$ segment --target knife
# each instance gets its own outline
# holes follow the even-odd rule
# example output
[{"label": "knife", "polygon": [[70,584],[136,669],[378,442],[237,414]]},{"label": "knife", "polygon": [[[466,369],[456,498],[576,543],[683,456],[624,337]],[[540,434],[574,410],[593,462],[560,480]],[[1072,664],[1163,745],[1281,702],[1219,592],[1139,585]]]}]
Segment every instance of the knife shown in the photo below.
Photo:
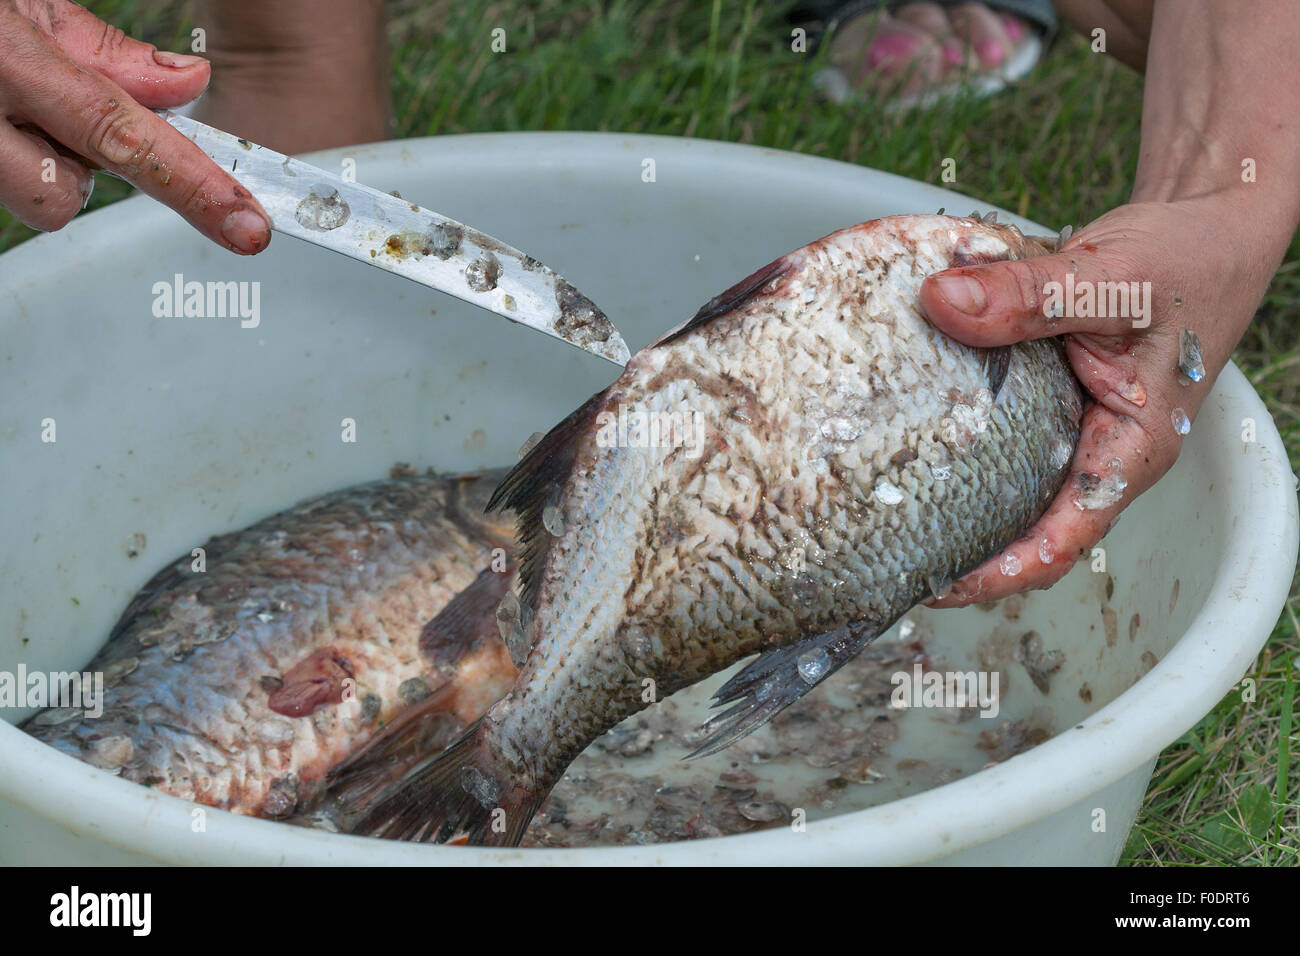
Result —
[{"label": "knife", "polygon": [[395,196],[333,174],[176,113],[164,111],[163,117],[253,194],[270,217],[273,229],[416,281],[568,343],[623,367],[631,355],[621,335],[598,307],[561,276],[536,259],[488,235]]}]

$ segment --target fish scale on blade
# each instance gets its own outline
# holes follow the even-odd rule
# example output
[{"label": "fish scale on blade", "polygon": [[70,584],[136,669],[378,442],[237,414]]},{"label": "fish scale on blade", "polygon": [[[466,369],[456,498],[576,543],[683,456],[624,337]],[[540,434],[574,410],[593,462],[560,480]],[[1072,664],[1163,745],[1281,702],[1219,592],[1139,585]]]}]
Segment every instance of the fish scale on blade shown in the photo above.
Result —
[{"label": "fish scale on blade", "polygon": [[[217,536],[205,544],[206,569],[194,572],[189,554],[163,570],[132,600],[102,651],[85,669],[106,674],[102,717],[90,719],[43,710],[25,724],[27,732],[65,752],[174,796],[250,815],[283,817],[313,802],[331,766],[370,745],[379,728],[398,724],[407,737],[427,731],[428,718],[445,712],[456,729],[470,722],[507,689],[515,671],[496,632],[494,606],[513,574],[513,565],[490,571],[495,549],[513,549],[510,525],[484,516],[483,508],[501,473],[455,477],[405,476],[316,497],[237,532]],[[380,773],[362,781],[357,793],[386,779]],[[446,744],[434,734],[425,734],[425,748]]]},{"label": "fish scale on blade", "polygon": [[[929,325],[918,310],[919,287],[926,276],[949,267],[1043,254],[1045,246],[991,220],[909,215],[863,223],[793,251],[710,301],[697,315],[633,357],[622,376],[532,447],[491,500],[519,514],[521,626],[531,650],[509,693],[443,753],[425,759],[365,810],[356,830],[394,837],[443,840],[460,831],[473,843],[517,844],[542,799],[589,742],[647,704],[761,651],[717,696],[730,710],[711,722],[703,753],[744,735],[813,688],[918,601],[1012,542],[1041,514],[1069,472],[1057,449],[1077,443],[1082,394],[1057,341],[1035,341],[990,351],[961,346]],[[695,454],[681,442],[623,441],[614,423],[620,412],[701,421],[705,440]]]}]

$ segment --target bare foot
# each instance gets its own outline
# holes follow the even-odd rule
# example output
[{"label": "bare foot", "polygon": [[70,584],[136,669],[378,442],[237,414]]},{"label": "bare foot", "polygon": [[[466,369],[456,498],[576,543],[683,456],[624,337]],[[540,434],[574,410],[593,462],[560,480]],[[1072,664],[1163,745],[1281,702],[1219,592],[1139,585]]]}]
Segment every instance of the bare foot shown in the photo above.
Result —
[{"label": "bare foot", "polygon": [[913,96],[951,84],[965,74],[998,70],[1033,34],[1033,29],[1023,19],[993,11],[978,2],[946,7],[926,1],[904,5],[889,13],[863,12],[840,24],[831,41],[830,60],[849,88],[902,97]]},{"label": "bare foot", "polygon": [[392,135],[388,64],[385,43],[382,0],[207,0],[194,21],[207,29],[212,78],[208,91],[194,109],[195,118],[281,152],[293,154],[329,147],[387,139]]}]

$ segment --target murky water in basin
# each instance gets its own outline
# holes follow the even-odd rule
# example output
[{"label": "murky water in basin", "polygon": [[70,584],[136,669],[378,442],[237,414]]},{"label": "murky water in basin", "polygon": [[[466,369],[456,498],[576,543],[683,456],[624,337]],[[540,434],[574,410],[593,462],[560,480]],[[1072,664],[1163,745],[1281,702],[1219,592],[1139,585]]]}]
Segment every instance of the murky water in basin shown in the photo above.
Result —
[{"label": "murky water in basin", "polygon": [[730,670],[648,708],[596,741],[571,767],[528,830],[523,845],[553,847],[642,844],[720,836],[773,827],[791,826],[892,801],[969,775],[1041,742],[1053,733],[1051,710],[1041,706],[1018,711],[999,700],[997,716],[980,717],[980,702],[971,699],[968,706],[897,707],[895,687],[919,665],[923,672],[948,672],[952,667],[928,653],[922,627],[904,625],[903,638],[897,626],[774,721],[721,753],[689,762],[681,759],[703,742],[699,727],[709,714],[709,697],[735,670]]}]

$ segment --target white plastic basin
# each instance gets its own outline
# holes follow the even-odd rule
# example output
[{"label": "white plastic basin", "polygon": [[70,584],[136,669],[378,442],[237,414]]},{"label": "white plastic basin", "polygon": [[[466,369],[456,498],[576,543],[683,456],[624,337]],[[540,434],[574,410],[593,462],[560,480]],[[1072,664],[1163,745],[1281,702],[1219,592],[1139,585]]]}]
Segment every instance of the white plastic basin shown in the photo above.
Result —
[{"label": "white plastic basin", "polygon": [[[91,658],[129,598],[166,560],[311,494],[382,476],[396,460],[447,470],[508,463],[528,434],[548,427],[613,378],[615,367],[434,293],[284,237],[255,259],[239,259],[201,240],[168,210],[140,197],[92,214],[0,257],[0,671],[77,669]],[[500,863],[1114,863],[1133,820],[1157,753],[1200,718],[1239,680],[1266,639],[1287,594],[1297,551],[1297,505],[1292,474],[1271,418],[1240,372],[1230,366],[1201,411],[1178,466],[1133,508],[1106,541],[1107,575],[1082,563],[1052,591],[1028,596],[1019,611],[922,612],[949,662],[975,668],[975,646],[1000,626],[1036,630],[1067,659],[1038,705],[1051,709],[1056,737],[1004,763],[917,795],[811,823],[802,834],[783,828],[727,838],[645,847],[515,852],[412,845],[334,835],[213,811],[195,833],[191,805],[124,781],[56,752],[12,728],[31,711],[0,709],[0,862],[71,862],[466,864]],[[312,161],[329,168],[352,156],[360,179],[503,237],[557,268],[609,312],[635,350],[741,276],[785,251],[853,222],[898,212],[969,211],[970,198],[860,167],[752,147],[656,137],[544,133],[443,137],[319,153]],[[154,318],[152,286],[179,273],[188,279],[260,281],[260,325],[241,329],[239,319]],[[338,440],[344,417],[357,421],[357,443]],[[57,442],[40,441],[46,418],[56,420]],[[143,533],[143,553],[128,558],[127,541]],[[1246,418],[1256,422],[1257,441],[1240,439]],[[654,159],[655,182],[643,182],[644,159]]]}]

